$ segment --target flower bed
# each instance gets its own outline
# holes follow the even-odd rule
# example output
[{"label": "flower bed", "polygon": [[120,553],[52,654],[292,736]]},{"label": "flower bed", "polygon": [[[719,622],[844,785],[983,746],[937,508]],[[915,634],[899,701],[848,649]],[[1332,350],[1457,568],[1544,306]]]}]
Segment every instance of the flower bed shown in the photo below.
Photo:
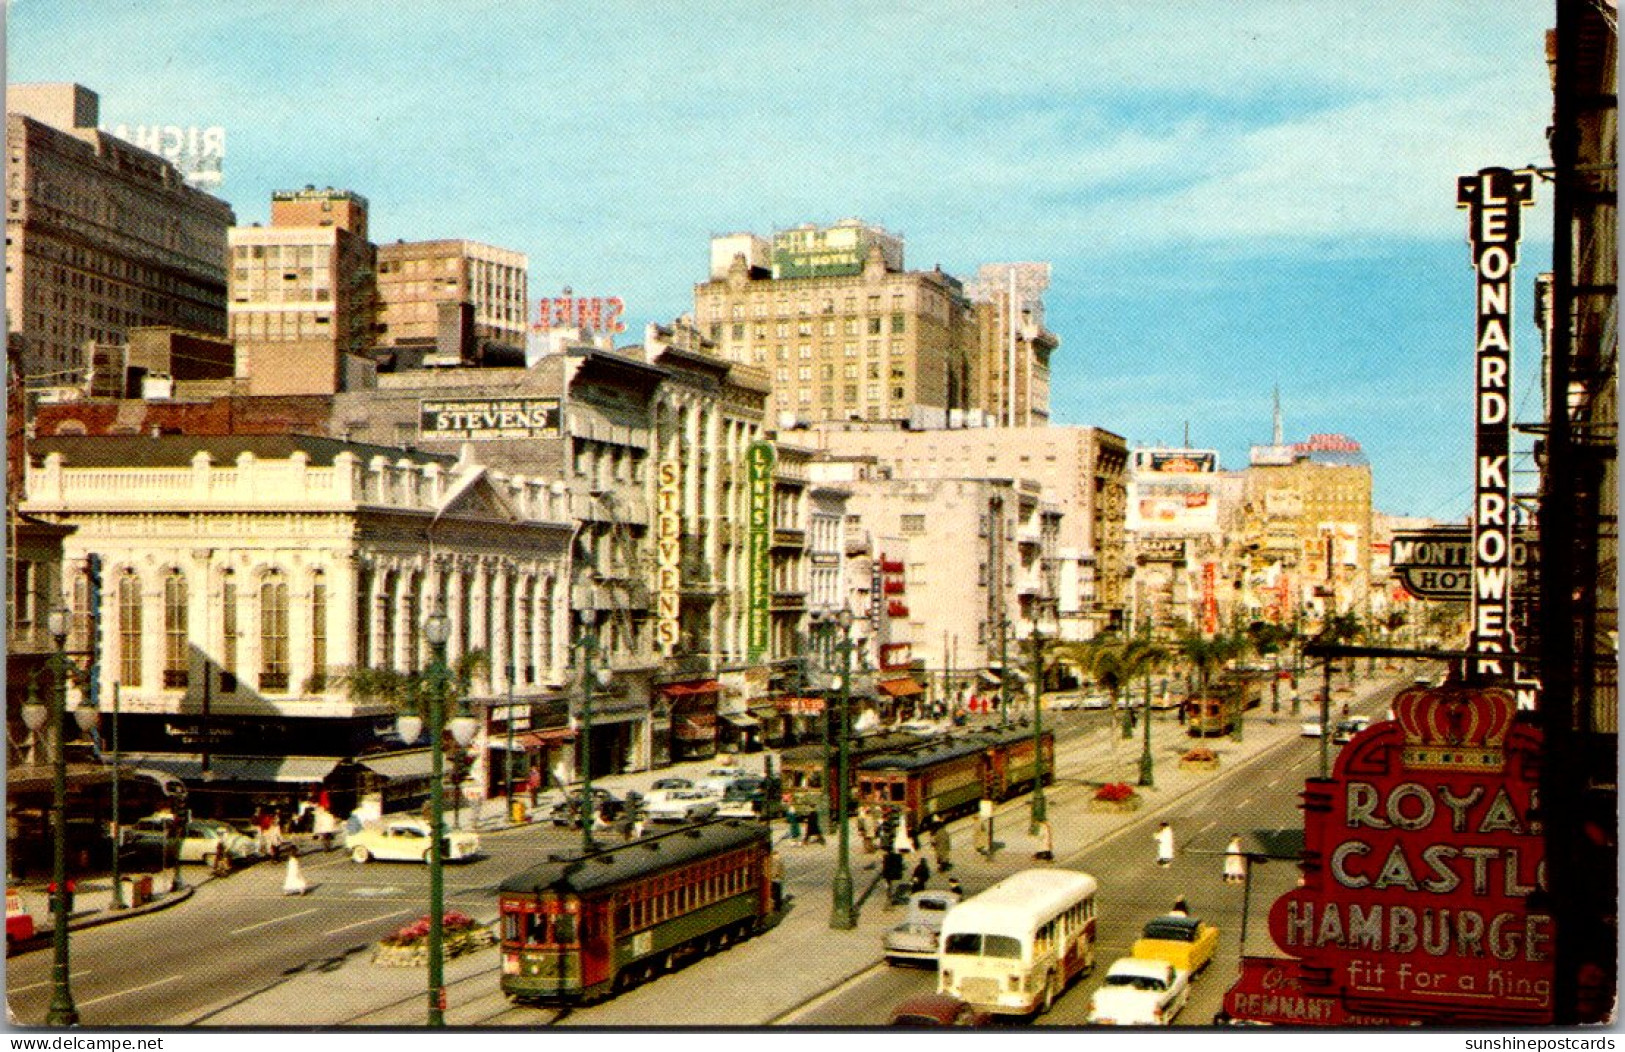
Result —
[{"label": "flower bed", "polygon": [[1088,802],[1087,809],[1092,812],[1128,812],[1136,810],[1141,806],[1141,799],[1133,787],[1126,782],[1102,784],[1096,791],[1092,799]]},{"label": "flower bed", "polygon": [[[397,967],[427,967],[430,917],[424,916],[379,941],[372,958],[374,964]],[[443,957],[448,960],[496,944],[495,934],[458,911],[448,911],[442,915],[443,941]]]},{"label": "flower bed", "polygon": [[1199,746],[1189,750],[1180,757],[1179,764],[1180,769],[1209,770],[1217,769],[1219,765],[1219,758],[1213,750],[1204,746]]}]

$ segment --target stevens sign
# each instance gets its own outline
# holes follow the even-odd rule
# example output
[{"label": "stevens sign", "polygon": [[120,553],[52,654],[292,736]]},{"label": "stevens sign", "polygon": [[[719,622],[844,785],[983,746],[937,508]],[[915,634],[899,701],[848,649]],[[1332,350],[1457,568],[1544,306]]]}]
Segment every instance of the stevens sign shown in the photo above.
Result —
[{"label": "stevens sign", "polygon": [[1552,1017],[1552,918],[1534,897],[1546,888],[1544,842],[1536,803],[1541,734],[1531,725],[1514,720],[1514,697],[1502,688],[1412,688],[1393,701],[1395,719],[1373,725],[1343,749],[1331,779],[1311,779],[1305,792],[1305,883],[1274,902],[1269,929],[1279,948],[1301,960],[1304,995],[1338,997],[1346,1011],[1364,1015],[1463,1023],[1548,1024]]},{"label": "stevens sign", "polygon": [[478,440],[520,439],[558,433],[559,428],[559,400],[555,398],[533,399],[424,400],[420,402],[420,433],[426,438]]}]

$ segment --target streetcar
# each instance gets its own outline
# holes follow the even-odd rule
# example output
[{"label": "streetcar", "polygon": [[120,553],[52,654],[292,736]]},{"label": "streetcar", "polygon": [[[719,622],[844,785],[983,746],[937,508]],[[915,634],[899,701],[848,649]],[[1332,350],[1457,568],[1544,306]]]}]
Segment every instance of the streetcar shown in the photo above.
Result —
[{"label": "streetcar", "polygon": [[[780,764],[784,804],[796,806],[803,813],[817,808],[821,791],[826,792],[830,810],[838,809],[834,771],[838,761],[838,746],[833,742],[827,747],[818,743],[794,746],[781,751]],[[848,743],[849,771],[855,771],[861,762],[874,756],[891,753],[904,754],[929,747],[939,740],[903,732],[880,732],[852,736]]]},{"label": "streetcar", "polygon": [[[874,756],[857,765],[856,792],[859,803],[900,810],[910,830],[918,830],[975,810],[981,799],[1003,800],[1031,788],[1037,776],[1035,741],[1031,730],[1016,726],[938,740],[928,748]],[[1042,736],[1045,784],[1054,781],[1054,735],[1046,730]]]},{"label": "streetcar", "polygon": [[1243,712],[1260,706],[1269,681],[1267,674],[1245,673],[1226,673],[1204,693],[1193,694],[1186,699],[1185,711],[1187,734],[1193,737],[1221,736],[1232,732]]},{"label": "streetcar", "polygon": [[763,931],[775,908],[771,868],[771,833],[766,824],[730,819],[700,824],[653,835],[588,854],[557,855],[499,883],[501,991],[514,1002],[585,1003],[598,1000]]}]

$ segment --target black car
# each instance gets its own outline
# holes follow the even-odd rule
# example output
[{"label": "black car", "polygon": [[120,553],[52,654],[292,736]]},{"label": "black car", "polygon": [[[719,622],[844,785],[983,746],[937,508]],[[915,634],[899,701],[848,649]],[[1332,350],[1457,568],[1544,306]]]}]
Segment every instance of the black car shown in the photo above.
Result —
[{"label": "black car", "polygon": [[[579,828],[582,824],[582,807],[583,795],[581,789],[574,789],[568,794],[565,799],[555,806],[550,813],[550,820],[555,826]],[[608,821],[615,821],[627,811],[627,802],[616,797],[607,790],[594,788],[593,797],[595,808]]]}]

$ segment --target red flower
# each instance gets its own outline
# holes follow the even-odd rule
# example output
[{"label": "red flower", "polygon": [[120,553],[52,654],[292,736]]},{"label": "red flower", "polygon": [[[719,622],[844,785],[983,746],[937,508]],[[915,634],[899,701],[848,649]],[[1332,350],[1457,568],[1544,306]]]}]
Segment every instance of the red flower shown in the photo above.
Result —
[{"label": "red flower", "polygon": [[1130,784],[1118,782],[1102,785],[1096,791],[1094,799],[1109,802],[1116,802],[1128,799],[1135,795],[1135,790]]}]

